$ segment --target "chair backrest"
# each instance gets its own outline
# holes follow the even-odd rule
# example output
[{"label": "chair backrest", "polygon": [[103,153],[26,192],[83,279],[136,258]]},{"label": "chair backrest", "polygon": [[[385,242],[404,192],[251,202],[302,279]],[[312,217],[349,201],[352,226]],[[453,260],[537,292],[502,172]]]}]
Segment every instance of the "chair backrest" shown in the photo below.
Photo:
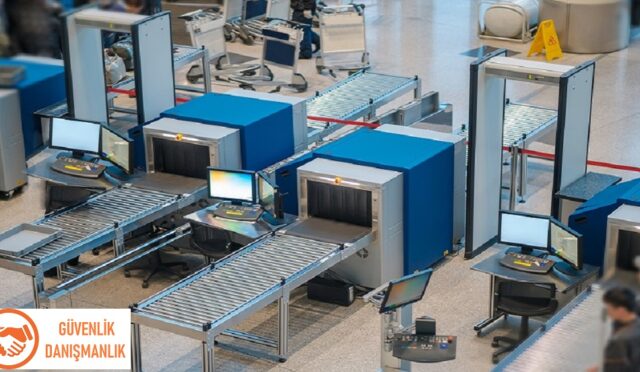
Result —
[{"label": "chair backrest", "polygon": [[501,297],[527,298],[534,299],[554,299],[556,290],[554,284],[550,283],[529,283],[523,282],[508,281],[498,283],[498,295]]}]

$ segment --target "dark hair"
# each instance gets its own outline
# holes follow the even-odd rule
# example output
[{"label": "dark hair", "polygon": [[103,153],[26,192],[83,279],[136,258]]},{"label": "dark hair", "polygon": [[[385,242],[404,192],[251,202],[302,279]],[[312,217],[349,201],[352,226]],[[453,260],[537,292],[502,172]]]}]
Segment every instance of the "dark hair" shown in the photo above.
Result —
[{"label": "dark hair", "polygon": [[636,297],[633,291],[627,288],[617,287],[609,290],[604,294],[603,299],[604,303],[611,305],[615,307],[623,307],[629,311],[635,311],[636,307]]}]

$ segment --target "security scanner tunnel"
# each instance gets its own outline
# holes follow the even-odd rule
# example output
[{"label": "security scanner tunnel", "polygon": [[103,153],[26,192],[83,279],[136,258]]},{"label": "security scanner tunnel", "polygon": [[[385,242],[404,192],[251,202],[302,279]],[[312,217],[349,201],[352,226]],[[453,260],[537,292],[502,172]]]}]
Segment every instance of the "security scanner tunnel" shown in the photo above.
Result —
[{"label": "security scanner tunnel", "polygon": [[[586,174],[589,136],[591,117],[591,108],[595,62],[588,62],[577,66],[561,65],[506,57],[506,50],[502,49],[486,55],[471,65],[470,111],[469,126],[469,154],[467,178],[467,213],[465,243],[465,257],[472,257],[495,243],[498,232],[498,212],[501,208],[503,139],[506,134],[505,123],[505,96],[506,80],[515,80],[559,87],[555,158],[551,202],[551,216],[559,217],[559,199],[555,196],[558,191]],[[513,146],[512,153],[517,157],[511,160],[517,165],[518,146]],[[511,193],[515,192],[514,184]]]},{"label": "security scanner tunnel", "polygon": [[[277,348],[277,359],[286,360],[288,353],[287,321],[289,296],[292,290],[327,270],[364,287],[374,288],[421,267],[429,266],[440,260],[450,249],[452,236],[452,193],[453,174],[449,170],[453,161],[453,144],[392,133],[361,129],[315,151],[313,159],[297,168],[298,219],[294,223],[251,243],[237,252],[141,302],[132,308],[134,358],[133,370],[142,369],[140,337],[140,324],[193,338],[203,342],[203,370],[213,371],[214,342],[219,335],[230,336]],[[260,309],[275,301],[279,303],[278,340],[271,340],[230,329]],[[392,158],[375,156],[380,148],[401,144],[414,150]],[[408,192],[426,188],[427,193]],[[430,210],[426,205],[439,206]]]}]

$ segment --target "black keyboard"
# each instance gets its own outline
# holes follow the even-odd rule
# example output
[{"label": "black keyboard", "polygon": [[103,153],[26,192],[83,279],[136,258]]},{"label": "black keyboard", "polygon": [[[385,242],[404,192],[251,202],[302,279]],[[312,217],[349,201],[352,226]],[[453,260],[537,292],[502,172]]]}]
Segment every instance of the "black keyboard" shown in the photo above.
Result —
[{"label": "black keyboard", "polygon": [[545,274],[549,272],[554,265],[554,261],[546,258],[542,258],[525,254],[513,252],[508,252],[503,257],[500,262],[501,265],[520,271],[539,274]]},{"label": "black keyboard", "polygon": [[215,216],[223,218],[232,219],[242,221],[256,221],[262,215],[263,209],[258,205],[240,205],[230,204],[224,203],[226,204],[219,204],[212,212]]},{"label": "black keyboard", "polygon": [[51,166],[52,169],[58,172],[79,177],[96,179],[100,177],[106,168],[104,165],[72,158],[64,157],[59,157]]},{"label": "black keyboard", "polygon": [[456,353],[457,337],[453,336],[426,335],[408,334],[400,334],[394,335],[393,343],[393,356],[400,359],[420,363],[435,363],[456,359]]}]

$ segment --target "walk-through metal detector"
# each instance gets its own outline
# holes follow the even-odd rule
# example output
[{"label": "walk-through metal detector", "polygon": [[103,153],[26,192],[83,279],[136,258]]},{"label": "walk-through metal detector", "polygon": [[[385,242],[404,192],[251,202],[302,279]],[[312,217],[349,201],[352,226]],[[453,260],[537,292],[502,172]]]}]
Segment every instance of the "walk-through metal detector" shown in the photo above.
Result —
[{"label": "walk-through metal detector", "polygon": [[160,113],[175,106],[175,84],[171,35],[170,12],[163,12],[148,16],[100,10],[94,7],[84,7],[65,14],[63,18],[63,42],[69,114],[76,119],[107,123],[109,117],[104,69],[102,31],[131,33],[133,44],[133,52],[138,123],[142,124],[158,117]]},{"label": "walk-through metal detector", "polygon": [[501,206],[501,196],[504,112],[506,79],[559,86],[558,113],[552,194],[551,216],[559,217],[559,201],[554,195],[561,189],[586,174],[595,62],[591,61],[577,66],[563,65],[506,57],[506,49],[499,49],[471,63],[470,88],[469,136],[469,154],[467,174],[467,214],[465,240],[465,257],[470,258],[497,242],[499,223],[499,213]]}]

